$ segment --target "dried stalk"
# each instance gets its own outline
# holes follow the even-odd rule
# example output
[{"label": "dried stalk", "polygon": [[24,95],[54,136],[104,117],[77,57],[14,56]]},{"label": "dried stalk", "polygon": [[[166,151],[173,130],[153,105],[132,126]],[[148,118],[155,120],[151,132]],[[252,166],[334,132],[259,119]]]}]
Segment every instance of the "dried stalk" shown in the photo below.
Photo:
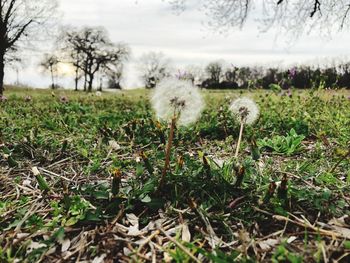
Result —
[{"label": "dried stalk", "polygon": [[171,124],[168,141],[166,150],[165,163],[162,173],[161,179],[159,185],[159,189],[164,185],[165,179],[166,174],[169,167],[171,150],[173,140],[174,136],[174,132],[176,123],[176,117],[173,117],[171,123]]},{"label": "dried stalk", "polygon": [[239,137],[236,148],[235,157],[236,158],[238,157],[240,146],[242,138],[244,126],[244,122],[242,119],[241,123]]}]

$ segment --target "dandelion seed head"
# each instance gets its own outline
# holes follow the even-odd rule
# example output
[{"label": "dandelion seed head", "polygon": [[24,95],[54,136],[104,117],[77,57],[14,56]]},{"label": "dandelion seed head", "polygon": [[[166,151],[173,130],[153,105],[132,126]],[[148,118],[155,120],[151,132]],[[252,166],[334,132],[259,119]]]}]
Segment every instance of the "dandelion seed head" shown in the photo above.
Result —
[{"label": "dandelion seed head", "polygon": [[102,95],[103,94],[99,91],[98,91],[94,94],[98,97],[101,97]]},{"label": "dandelion seed head", "polygon": [[26,95],[24,99],[25,101],[26,102],[31,102],[32,101],[32,97],[28,95],[27,96]]},{"label": "dandelion seed head", "polygon": [[243,97],[233,101],[231,104],[230,109],[239,119],[240,122],[242,118],[244,121],[245,119],[245,124],[251,125],[258,119],[259,115],[259,109],[255,102],[249,98]]},{"label": "dandelion seed head", "polygon": [[166,78],[159,83],[155,88],[151,101],[152,104],[158,118],[169,122],[174,115],[174,112],[179,113],[178,120],[178,124],[183,125],[188,125],[196,121],[199,117],[204,107],[204,103],[201,95],[198,88],[193,85],[190,81],[183,80],[179,80],[174,78]]},{"label": "dandelion seed head", "polygon": [[66,96],[60,96],[60,102],[63,103],[68,103],[69,101],[68,97]]}]

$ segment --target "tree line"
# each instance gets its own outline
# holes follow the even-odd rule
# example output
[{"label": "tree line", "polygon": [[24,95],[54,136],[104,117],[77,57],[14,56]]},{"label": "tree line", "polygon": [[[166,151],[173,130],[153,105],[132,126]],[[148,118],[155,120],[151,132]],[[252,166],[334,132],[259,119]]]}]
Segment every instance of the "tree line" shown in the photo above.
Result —
[{"label": "tree line", "polygon": [[[275,0],[265,0],[261,1],[249,0],[222,1],[210,0],[203,1],[193,0],[169,0],[175,9],[183,11],[188,3],[205,11],[212,26],[217,29],[237,27],[243,27],[255,4],[262,4],[261,24],[268,28],[278,26],[284,30],[295,32],[296,36],[305,29],[310,30],[316,27],[322,32],[334,32],[349,26],[349,14],[350,8],[348,0],[332,1],[310,0],[295,0],[291,1]],[[75,88],[77,91],[81,82],[84,91],[92,91],[97,76],[108,79],[108,86],[120,89],[120,82],[123,72],[123,67],[129,56],[130,51],[127,45],[114,43],[110,40],[105,29],[97,27],[87,27],[83,28],[67,28],[58,38],[57,54],[46,54],[41,64],[51,75],[52,88],[56,88],[55,77],[59,63],[70,64],[75,70]],[[349,76],[348,63],[325,69],[306,67],[299,67],[294,70],[269,69],[257,70],[257,68],[239,67],[233,67],[223,70],[218,68],[212,63],[204,70],[206,75],[200,70],[180,72],[179,77],[191,78],[191,75],[201,74],[192,78],[203,88],[245,88],[254,86],[265,88],[273,84],[283,87],[292,86],[299,88],[307,88],[320,86],[331,87],[349,87]],[[0,0],[0,97],[4,92],[4,84],[5,66],[9,66],[12,62],[20,60],[18,52],[25,49],[26,41],[37,39],[47,31],[52,31],[50,24],[57,12],[57,0]],[[151,53],[142,58],[144,63],[141,75],[146,87],[151,88],[163,77],[172,73],[167,70],[167,62],[158,64],[159,54]]]},{"label": "tree line", "polygon": [[204,88],[217,89],[235,89],[258,88],[267,89],[276,88],[287,89],[292,87],[298,89],[321,88],[350,88],[350,63],[340,63],[337,65],[322,68],[314,66],[295,66],[288,69],[255,67],[241,67],[231,66],[226,69],[219,64],[215,62],[209,64],[205,69],[207,73],[207,77],[199,85]]},{"label": "tree line", "polygon": [[174,70],[167,62],[168,60],[160,53],[151,52],[143,57],[141,66],[143,81],[146,88],[153,88],[160,80],[169,76],[175,76],[180,79],[186,79],[191,81],[197,86],[207,89],[269,89],[273,88],[282,89],[295,88],[299,89],[320,88],[350,88],[350,62],[346,63],[340,63],[330,66],[322,68],[317,66],[294,66],[287,69],[257,66],[249,66],[238,67],[233,64],[229,65],[221,61],[214,61],[203,67],[192,65],[180,70]]},{"label": "tree line", "polygon": [[[350,88],[350,62],[337,64],[322,68],[315,66],[294,66],[287,69],[257,66],[240,66],[228,65],[221,61],[214,61],[203,67],[196,65],[191,65],[181,69],[174,69],[171,65],[171,60],[160,52],[150,52],[145,54],[138,59],[138,71],[144,87],[150,89],[155,87],[160,80],[171,76],[192,81],[196,85],[205,89],[252,89],[256,88],[265,89],[277,88],[282,89],[295,88],[299,89],[320,88]],[[122,89],[121,81],[123,76],[124,63],[128,60],[130,50],[126,44],[114,44],[110,41],[106,30],[101,27],[85,27],[80,29],[75,28],[65,29],[58,38],[56,54],[45,54],[41,63],[42,67],[51,75],[52,89],[57,87],[55,81],[60,63],[70,64],[74,69],[75,74],[74,81],[76,91],[82,81],[82,90],[91,92],[97,74],[100,79],[100,86],[96,88],[102,92],[102,83],[107,81],[107,88],[114,89]]]}]

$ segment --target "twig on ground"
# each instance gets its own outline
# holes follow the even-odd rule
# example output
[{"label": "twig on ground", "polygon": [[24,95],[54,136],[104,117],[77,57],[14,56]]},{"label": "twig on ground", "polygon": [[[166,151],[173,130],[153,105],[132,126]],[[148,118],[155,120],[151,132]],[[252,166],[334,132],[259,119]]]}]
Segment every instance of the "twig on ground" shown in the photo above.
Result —
[{"label": "twig on ground", "polygon": [[190,252],[190,251],[175,239],[173,238],[168,234],[160,227],[159,230],[172,242],[177,246],[192,259],[196,262],[199,263],[201,262]]}]

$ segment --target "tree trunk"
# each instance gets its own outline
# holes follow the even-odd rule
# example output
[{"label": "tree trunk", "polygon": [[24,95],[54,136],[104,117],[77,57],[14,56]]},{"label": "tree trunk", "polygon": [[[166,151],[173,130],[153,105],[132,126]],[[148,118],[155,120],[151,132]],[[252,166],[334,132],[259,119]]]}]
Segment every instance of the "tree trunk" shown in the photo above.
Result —
[{"label": "tree trunk", "polygon": [[75,91],[78,91],[78,84],[79,78],[78,73],[79,75],[79,71],[78,67],[76,67],[75,78]]},{"label": "tree trunk", "polygon": [[78,91],[78,76],[76,73],[75,82],[75,91]]},{"label": "tree trunk", "polygon": [[0,96],[4,95],[3,94],[4,88],[4,66],[5,68],[4,59],[4,52],[0,52]]},{"label": "tree trunk", "polygon": [[50,66],[51,78],[52,83],[51,84],[51,88],[54,89],[55,89],[54,77],[53,68],[54,67]]},{"label": "tree trunk", "polygon": [[76,66],[75,75],[75,91],[78,91],[79,73],[79,63],[78,54],[77,56]]},{"label": "tree trunk", "polygon": [[87,75],[88,74],[84,73],[84,90],[86,93],[87,89]]},{"label": "tree trunk", "polygon": [[91,73],[89,76],[88,88],[88,92],[92,92],[92,89],[94,77]]},{"label": "tree trunk", "polygon": [[99,91],[102,92],[103,83],[101,82],[103,82],[102,78],[100,78],[100,82]]}]

